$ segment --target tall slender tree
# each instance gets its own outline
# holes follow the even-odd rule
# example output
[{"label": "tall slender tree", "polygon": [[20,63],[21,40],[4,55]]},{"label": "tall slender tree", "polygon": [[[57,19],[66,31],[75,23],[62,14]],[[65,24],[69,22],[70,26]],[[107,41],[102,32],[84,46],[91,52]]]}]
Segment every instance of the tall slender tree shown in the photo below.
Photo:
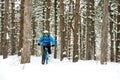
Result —
[{"label": "tall slender tree", "polygon": [[86,4],[87,6],[87,10],[86,8],[87,11],[86,12],[87,20],[86,18],[87,24],[87,39],[86,52],[86,59],[89,60],[91,59],[91,44],[90,46],[91,42],[90,37],[91,30],[91,26],[90,21],[91,21],[89,17],[90,15],[90,0],[87,0]]},{"label": "tall slender tree", "polygon": [[101,42],[101,62],[100,60],[101,64],[104,64],[106,61],[107,54],[108,52],[107,53],[108,49],[108,40],[107,42],[108,36],[108,26],[107,28],[108,20],[108,6],[109,0],[104,0],[103,9],[103,17],[102,28],[101,39],[102,37]]},{"label": "tall slender tree", "polygon": [[63,50],[64,44],[63,45],[64,41],[64,5],[63,0],[60,0],[60,35],[61,39],[60,37],[61,42],[60,40],[61,48],[61,52],[60,59],[62,62],[63,56],[64,48]]},{"label": "tall slender tree", "polygon": [[87,26],[87,39],[86,52],[86,59],[89,60],[93,58],[94,60],[95,55],[94,57],[95,53],[95,36],[94,23],[94,19],[93,21],[94,15],[94,0],[87,0],[87,4],[86,2],[87,6],[87,11],[86,12],[87,20],[86,18]]},{"label": "tall slender tree", "polygon": [[[58,6],[57,1],[59,0],[54,0],[54,12],[55,10],[54,15],[54,20],[55,18],[54,22],[55,32],[55,41],[57,45],[57,4]],[[54,58],[57,58],[57,46],[56,44],[54,51]]]},{"label": "tall slender tree", "polygon": [[30,61],[31,49],[30,51],[31,47],[30,49],[31,44],[30,46],[31,42],[30,38],[31,39],[30,37],[32,36],[30,35],[31,29],[31,16],[32,4],[32,0],[25,0],[24,3],[24,19],[23,32],[23,53],[21,55],[21,62],[22,64],[27,63],[31,62]]},{"label": "tall slender tree", "polygon": [[[110,59],[113,63],[114,59],[114,43],[113,38],[114,40],[113,31],[113,22],[114,21],[110,20],[110,36],[111,40],[110,53]],[[112,6],[111,8],[112,2],[109,2],[109,14],[110,18],[113,18],[113,13],[112,15],[113,11],[112,13]]]},{"label": "tall slender tree", "polygon": [[22,45],[23,41],[23,30],[24,18],[24,1],[26,0],[21,0],[20,13],[21,17],[20,18],[20,29],[19,33],[20,33],[19,37],[19,41],[18,52],[19,57],[23,51],[23,43]]},{"label": "tall slender tree", "polygon": [[118,0],[119,5],[118,6],[118,12],[119,14],[117,16],[117,34],[116,37],[117,35],[116,40],[116,62],[120,62],[120,0]]},{"label": "tall slender tree", "polygon": [[51,0],[47,0],[47,6],[46,19],[46,28],[49,32],[50,30],[50,10]]},{"label": "tall slender tree", "polygon": [[43,21],[42,19],[43,27],[43,31],[45,28],[45,21],[44,23],[45,19],[45,13],[46,13],[45,9],[46,11],[45,6],[45,2],[47,1],[44,0],[43,3],[43,14],[42,12],[43,16],[42,14]]},{"label": "tall slender tree", "polygon": [[8,56],[8,42],[7,38],[8,30],[8,21],[9,7],[9,0],[5,0],[5,10],[4,21],[4,25],[3,32],[4,30],[3,38],[3,42],[2,47],[3,45],[2,49],[3,47],[3,59],[7,58]]},{"label": "tall slender tree", "polygon": [[15,39],[16,41],[15,36],[16,38],[15,33],[15,28],[16,30],[15,23],[15,3],[14,2],[16,1],[12,0],[11,3],[11,7],[12,11],[11,18],[12,21],[11,26],[12,27],[11,30],[12,28],[11,32],[12,30],[11,37],[11,53],[12,55],[16,53],[16,44],[14,43],[16,43]]},{"label": "tall slender tree", "polygon": [[91,15],[90,13],[91,19],[90,18],[91,22],[91,38],[90,36],[91,40],[91,51],[92,57],[91,55],[92,59],[94,59],[95,61],[96,57],[95,54],[96,56],[96,50],[95,37],[96,37],[95,34],[96,36],[95,31],[95,20],[94,22],[95,15],[95,11],[94,13],[95,9],[94,8],[95,4],[95,0],[92,0],[90,1],[91,5],[90,9],[91,11]]},{"label": "tall slender tree", "polygon": [[74,39],[73,44],[74,42],[73,47],[73,62],[77,62],[79,58],[78,49],[78,29],[79,23],[78,25],[79,21],[79,12],[80,4],[80,0],[76,0],[75,5],[75,14],[74,12],[75,19],[74,17],[75,21],[74,19],[75,24],[74,27],[74,32],[73,37],[74,35]]},{"label": "tall slender tree", "polygon": [[4,46],[3,48],[4,44],[3,46],[4,38],[4,10],[5,12],[4,6],[4,2],[3,4],[4,0],[1,0],[1,4],[2,2],[1,7],[1,36],[0,49],[0,55],[3,55]]},{"label": "tall slender tree", "polygon": [[32,19],[32,23],[33,21],[32,26],[32,42],[31,51],[31,55],[34,55],[35,53],[35,40],[36,34],[35,30],[36,28],[35,21],[35,17],[33,15]]},{"label": "tall slender tree", "polygon": [[[82,29],[81,30],[81,41],[82,45],[81,43],[81,49],[80,58],[81,60],[85,59],[85,54],[86,56],[85,52],[86,54],[86,25],[81,25]],[[86,17],[84,17],[83,20],[83,22],[81,23],[86,24]],[[84,15],[82,16],[86,16],[85,13],[81,13]]]},{"label": "tall slender tree", "polygon": [[69,6],[69,10],[68,14],[69,12],[68,17],[68,29],[67,38],[68,36],[67,43],[67,54],[69,61],[71,57],[71,36],[72,28],[71,30],[72,26],[72,20],[74,19],[73,14],[74,10],[73,12],[74,6],[73,8],[74,2],[71,0],[70,1]]}]

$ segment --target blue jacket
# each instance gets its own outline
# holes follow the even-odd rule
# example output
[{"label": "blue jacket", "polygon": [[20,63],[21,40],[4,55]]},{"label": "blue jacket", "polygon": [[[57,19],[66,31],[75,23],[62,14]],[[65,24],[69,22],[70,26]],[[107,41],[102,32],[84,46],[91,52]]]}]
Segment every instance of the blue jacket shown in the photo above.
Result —
[{"label": "blue jacket", "polygon": [[51,35],[50,34],[47,36],[42,35],[39,39],[38,42],[38,44],[45,46],[47,46],[51,44],[51,45],[55,45],[55,41]]}]

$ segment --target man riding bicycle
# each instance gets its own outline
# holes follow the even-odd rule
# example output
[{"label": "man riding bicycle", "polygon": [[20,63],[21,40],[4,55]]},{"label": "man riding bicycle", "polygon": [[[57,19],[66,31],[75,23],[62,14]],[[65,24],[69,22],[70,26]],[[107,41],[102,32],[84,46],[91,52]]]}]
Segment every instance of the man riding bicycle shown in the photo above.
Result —
[{"label": "man riding bicycle", "polygon": [[[38,45],[41,46],[39,45],[43,46],[43,50],[44,52],[46,47],[48,51],[48,54],[51,54],[51,46],[55,46],[55,41],[48,31],[46,30],[44,30],[43,33],[43,35],[41,35],[38,41]],[[42,65],[43,64],[46,62],[42,61]]]}]

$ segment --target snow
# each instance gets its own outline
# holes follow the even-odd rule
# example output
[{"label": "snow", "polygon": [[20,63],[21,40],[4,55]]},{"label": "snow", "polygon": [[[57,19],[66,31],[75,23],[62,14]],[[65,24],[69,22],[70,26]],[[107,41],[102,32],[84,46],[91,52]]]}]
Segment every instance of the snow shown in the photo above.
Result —
[{"label": "snow", "polygon": [[31,63],[24,64],[20,64],[20,57],[16,56],[10,56],[6,59],[2,59],[2,56],[0,56],[0,80],[42,80],[40,79],[47,80],[120,80],[120,64],[118,63],[113,63],[109,62],[105,65],[101,65],[99,61],[95,61],[91,60],[89,61],[85,61],[79,60],[78,62],[74,63],[66,59],[65,59],[62,61],[61,61],[58,59],[50,59],[49,64],[43,65],[41,63],[41,57],[33,56],[31,58]]}]

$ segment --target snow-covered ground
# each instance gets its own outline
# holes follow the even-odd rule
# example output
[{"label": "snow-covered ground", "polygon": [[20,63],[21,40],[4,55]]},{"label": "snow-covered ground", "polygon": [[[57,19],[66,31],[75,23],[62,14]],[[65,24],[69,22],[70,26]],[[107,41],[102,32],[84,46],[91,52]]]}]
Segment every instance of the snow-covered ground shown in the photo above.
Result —
[{"label": "snow-covered ground", "polygon": [[20,57],[16,56],[10,56],[6,59],[4,59],[3,61],[2,56],[0,56],[0,80],[120,80],[120,64],[116,63],[110,63],[110,62],[105,65],[102,65],[98,62],[100,61],[82,61],[80,60],[79,62],[73,63],[70,61],[66,59],[62,61],[60,61],[57,59],[50,59],[50,60],[49,64],[45,65],[41,65],[41,57],[32,56],[31,59],[31,63],[27,64],[20,64]]}]

